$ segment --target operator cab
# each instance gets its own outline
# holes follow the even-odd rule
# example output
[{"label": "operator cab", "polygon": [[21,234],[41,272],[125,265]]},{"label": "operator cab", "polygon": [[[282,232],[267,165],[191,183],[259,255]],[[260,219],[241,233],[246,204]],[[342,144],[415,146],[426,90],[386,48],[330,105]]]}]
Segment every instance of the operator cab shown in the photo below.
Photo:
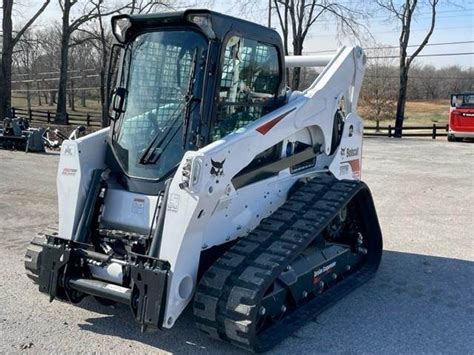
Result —
[{"label": "operator cab", "polygon": [[[196,150],[235,131],[285,103],[284,70],[282,43],[278,33],[271,29],[249,22],[207,10],[193,10],[180,12],[145,15],[120,15],[112,18],[113,31],[118,43],[114,45],[109,72],[111,134],[107,155],[107,164],[118,179],[129,191],[151,194],[157,194],[165,180],[171,176],[187,150]],[[274,148],[258,158],[276,154]]]}]

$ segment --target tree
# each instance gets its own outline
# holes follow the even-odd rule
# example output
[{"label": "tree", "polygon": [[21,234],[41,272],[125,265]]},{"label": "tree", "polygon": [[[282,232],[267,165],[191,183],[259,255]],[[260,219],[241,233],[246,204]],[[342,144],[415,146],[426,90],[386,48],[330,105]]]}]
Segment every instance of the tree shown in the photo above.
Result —
[{"label": "tree", "polygon": [[[17,80],[24,83],[26,88],[27,108],[31,110],[32,100],[32,91],[34,91],[33,85],[38,84],[38,80],[35,79],[35,75],[38,71],[37,61],[41,54],[41,46],[36,33],[30,30],[25,32],[17,44],[13,59],[16,69],[19,72],[21,80]],[[39,106],[41,102],[39,98]],[[11,82],[15,84],[15,81]]]},{"label": "tree", "polygon": [[418,4],[418,0],[405,0],[401,5],[397,5],[394,0],[376,0],[377,4],[383,9],[387,11],[397,19],[401,25],[401,32],[399,38],[400,53],[399,70],[399,92],[398,96],[395,129],[395,137],[401,138],[402,134],[403,122],[405,114],[405,108],[407,96],[408,74],[413,61],[417,56],[421,52],[428,42],[434,30],[436,18],[436,10],[439,0],[427,0],[431,9],[431,19],[428,31],[420,45],[414,51],[411,55],[406,54],[409,43],[411,31],[411,27]]},{"label": "tree", "polygon": [[393,64],[393,59],[390,59],[391,54],[389,48],[379,47],[373,53],[373,57],[366,69],[364,80],[361,92],[361,109],[363,113],[363,117],[367,119],[376,121],[377,132],[379,129],[380,120],[393,119],[395,112],[397,96],[396,83],[396,68]]},{"label": "tree", "polygon": [[[64,121],[66,117],[69,52],[71,46],[80,44],[86,41],[98,40],[102,55],[100,77],[101,75],[101,85],[104,85],[109,43],[105,39],[106,33],[103,21],[106,17],[124,10],[134,13],[145,13],[153,10],[160,6],[168,3],[167,1],[149,0],[133,0],[125,2],[119,2],[111,7],[106,7],[104,0],[87,1],[75,0],[58,0],[62,13],[61,39],[60,62],[60,76],[58,88],[58,93],[56,119],[60,121]],[[98,21],[99,25],[99,29],[98,33],[92,33],[82,26],[92,21]],[[77,32],[89,33],[90,37],[78,36],[72,36]],[[103,87],[101,91],[102,105],[105,106],[105,95]],[[72,16],[72,9],[81,9]],[[105,124],[104,117],[102,124]],[[102,113],[105,114],[105,108]]]},{"label": "tree", "polygon": [[[273,7],[277,15],[282,33],[284,50],[287,56],[289,53],[289,37],[291,33],[292,39],[293,55],[302,55],[305,41],[311,27],[315,24],[318,19],[326,18],[330,18],[334,19],[341,33],[350,33],[357,36],[360,25],[356,19],[358,12],[338,2],[330,0],[273,0]],[[292,70],[291,88],[298,90],[300,83],[301,68],[297,67]]]},{"label": "tree", "polygon": [[3,0],[3,15],[2,17],[3,41],[0,69],[0,121],[11,114],[11,89],[13,54],[13,50],[15,46],[26,32],[50,3],[50,0],[44,0],[42,5],[26,23],[13,35],[12,13],[14,0]]}]

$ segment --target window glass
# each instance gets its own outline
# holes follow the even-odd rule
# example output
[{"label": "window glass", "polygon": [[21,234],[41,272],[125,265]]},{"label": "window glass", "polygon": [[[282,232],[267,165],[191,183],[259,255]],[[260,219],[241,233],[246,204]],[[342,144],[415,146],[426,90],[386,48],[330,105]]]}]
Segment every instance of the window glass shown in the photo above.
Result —
[{"label": "window glass", "polygon": [[[133,42],[128,45],[125,59],[123,79],[121,86],[126,87],[128,91],[126,99],[125,112],[114,128],[114,147],[119,160],[126,172],[132,176],[155,179],[160,178],[178,164],[184,153],[184,145],[182,129],[187,96],[187,91],[194,79],[191,74],[193,68],[199,67],[193,59],[199,60],[206,53],[207,43],[204,37],[196,32],[185,30],[171,30],[144,33],[138,36]],[[158,164],[143,164],[139,161],[152,142],[157,142],[156,150],[160,157]],[[198,68],[196,82],[194,86],[199,87],[202,83],[202,75]]]},{"label": "window glass", "polygon": [[224,54],[220,87],[218,91],[218,104],[216,121],[211,133],[211,140],[216,140],[238,129],[259,118],[264,114],[270,111],[277,93],[281,75],[279,67],[278,52],[274,46],[253,40],[233,36],[227,42]]}]

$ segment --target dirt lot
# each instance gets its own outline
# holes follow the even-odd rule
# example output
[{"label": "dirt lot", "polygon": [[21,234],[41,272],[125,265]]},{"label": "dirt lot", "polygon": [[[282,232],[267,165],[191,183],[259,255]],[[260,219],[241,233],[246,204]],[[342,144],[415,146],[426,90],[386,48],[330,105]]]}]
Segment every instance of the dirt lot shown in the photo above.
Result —
[{"label": "dirt lot", "polygon": [[[376,277],[278,346],[273,353],[299,353],[471,353],[474,348],[474,241],[474,213],[472,208],[474,199],[474,144],[424,140],[365,139],[364,146],[363,178],[372,189],[385,239],[383,261]],[[85,300],[77,307],[57,302],[49,303],[47,297],[40,295],[24,274],[22,260],[25,246],[32,235],[48,224],[56,222],[55,170],[58,160],[58,155],[0,151],[0,352],[86,352],[235,353],[241,352],[224,343],[209,340],[194,329],[191,312],[187,310],[171,331],[141,334],[126,306],[113,308],[101,306],[92,300]]]}]

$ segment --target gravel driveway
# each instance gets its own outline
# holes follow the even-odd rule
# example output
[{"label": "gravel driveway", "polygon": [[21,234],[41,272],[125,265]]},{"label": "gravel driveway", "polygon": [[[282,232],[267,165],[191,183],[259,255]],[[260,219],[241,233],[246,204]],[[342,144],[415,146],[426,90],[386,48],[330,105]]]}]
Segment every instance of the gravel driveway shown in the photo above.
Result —
[{"label": "gravel driveway", "polygon": [[[474,346],[474,144],[417,139],[395,140],[372,138],[364,141],[363,178],[372,190],[384,235],[384,256],[378,273],[375,278],[287,339],[272,352],[277,354],[330,353],[472,353]],[[190,308],[182,315],[172,330],[141,334],[127,306],[107,307],[99,305],[92,299],[86,299],[77,307],[56,301],[50,304],[24,274],[22,259],[26,245],[34,234],[57,220],[55,182],[58,155],[0,151],[0,352],[83,352],[242,353],[224,342],[210,340],[195,329]]]}]

